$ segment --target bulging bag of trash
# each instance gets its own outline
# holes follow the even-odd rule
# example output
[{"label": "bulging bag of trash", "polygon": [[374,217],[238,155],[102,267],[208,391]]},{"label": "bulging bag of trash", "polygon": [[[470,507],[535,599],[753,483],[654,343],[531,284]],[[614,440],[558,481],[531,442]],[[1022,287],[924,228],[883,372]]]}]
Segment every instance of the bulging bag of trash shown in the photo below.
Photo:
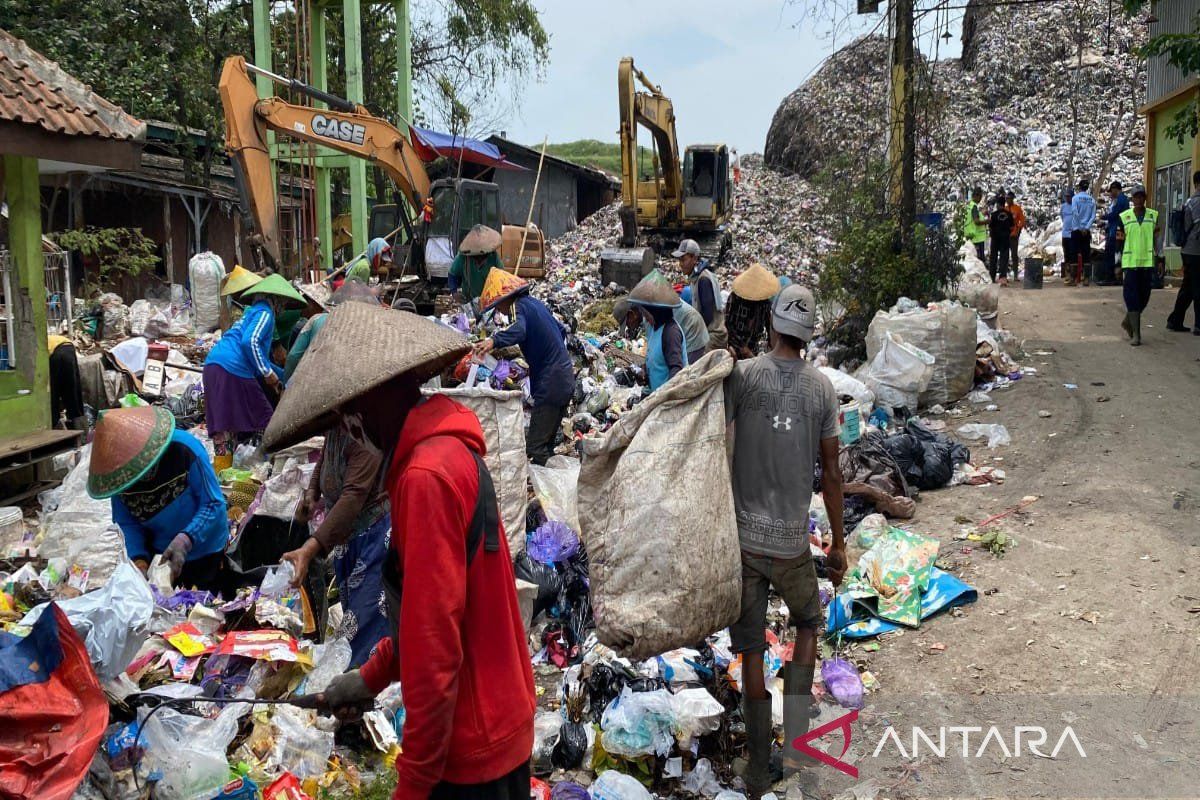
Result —
[{"label": "bulging bag of trash", "polygon": [[654,754],[665,756],[670,752],[675,739],[676,720],[671,695],[665,688],[647,692],[633,692],[627,686],[618,697],[605,709],[601,723],[602,731],[601,742],[606,752],[617,755],[632,758]]},{"label": "bulging bag of trash", "polygon": [[471,409],[478,419],[483,430],[486,448],[485,462],[493,479],[510,553],[513,557],[524,547],[526,506],[528,498],[527,487],[528,465],[525,449],[524,411],[522,393],[514,390],[504,391],[484,387],[440,389],[435,392],[445,395]]},{"label": "bulging bag of trash", "polygon": [[864,688],[861,677],[856,667],[848,661],[838,658],[831,658],[822,660],[821,667],[821,676],[827,690],[842,707],[846,708],[861,709],[863,705]]},{"label": "bulging bag of trash", "polygon": [[889,333],[874,352],[868,347],[869,361],[858,370],[855,377],[862,382],[875,393],[876,404],[892,409],[906,408],[913,412],[917,409],[920,394],[929,384],[932,374],[934,359],[931,355]]},{"label": "bulging bag of trash", "polygon": [[592,800],[652,800],[652,795],[636,778],[619,772],[615,769],[609,769],[602,773],[590,787]]},{"label": "bulging bag of trash", "polygon": [[919,400],[922,407],[954,402],[970,391],[973,385],[976,351],[976,311],[956,303],[946,302],[930,308],[894,314],[881,311],[876,314],[868,328],[867,341],[868,360],[873,360],[889,336],[897,336],[904,342],[923,351],[933,357],[932,371],[926,386],[921,389]]},{"label": "bulging bag of trash", "polygon": [[192,299],[192,320],[197,333],[205,333],[216,329],[220,323],[220,297],[221,285],[225,277],[225,269],[221,258],[212,252],[205,251],[197,254],[190,259],[188,265]]},{"label": "bulging bag of trash", "polygon": [[698,360],[627,413],[600,438],[582,440],[583,457],[578,484],[578,503],[582,538],[590,558],[591,593],[598,639],[630,659],[638,660],[695,643],[732,623],[739,615],[741,595],[741,560],[725,440],[726,430],[723,383],[735,363],[729,353],[715,351]]}]

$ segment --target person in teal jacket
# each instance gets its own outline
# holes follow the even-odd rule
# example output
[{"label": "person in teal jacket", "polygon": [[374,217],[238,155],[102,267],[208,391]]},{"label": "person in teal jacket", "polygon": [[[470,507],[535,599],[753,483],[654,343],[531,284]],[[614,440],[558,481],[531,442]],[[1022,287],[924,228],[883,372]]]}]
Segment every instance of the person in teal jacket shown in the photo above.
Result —
[{"label": "person in teal jacket", "polygon": [[227,506],[217,478],[203,445],[191,434],[176,429],[173,415],[166,408],[145,406],[104,411],[97,424],[90,457],[87,490],[94,499],[110,498],[114,522],[121,528],[129,557],[144,573],[156,554],[169,566],[173,582],[182,587],[215,589],[229,535]]}]

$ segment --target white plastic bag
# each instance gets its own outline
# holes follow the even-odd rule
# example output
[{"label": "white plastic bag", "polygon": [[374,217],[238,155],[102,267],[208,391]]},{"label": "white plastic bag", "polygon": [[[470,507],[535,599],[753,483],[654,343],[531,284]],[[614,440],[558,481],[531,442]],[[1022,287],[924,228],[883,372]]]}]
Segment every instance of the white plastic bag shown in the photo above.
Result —
[{"label": "white plastic bag", "polygon": [[676,721],[676,734],[680,749],[684,751],[690,750],[696,738],[703,735],[717,730],[720,726],[722,716],[726,710],[704,687],[682,689],[670,697]]},{"label": "white plastic bag", "polygon": [[563,522],[574,531],[579,532],[579,526],[577,485],[580,471],[580,463],[578,459],[554,455],[545,466],[530,464],[529,469],[530,478],[535,495],[548,519]]},{"label": "white plastic bag", "polygon": [[302,694],[313,694],[325,691],[332,679],[348,670],[352,656],[352,649],[347,639],[340,638],[315,645],[312,652],[313,667],[306,677],[301,688]]},{"label": "white plastic bag", "polygon": [[328,762],[334,743],[334,733],[321,730],[315,726],[316,714],[310,710],[297,709],[284,705],[278,705],[271,720],[275,733],[274,745],[271,761],[277,766],[288,770],[301,779],[321,775],[327,770]]},{"label": "white plastic bag", "polygon": [[593,800],[652,800],[652,795],[639,781],[631,776],[621,773],[614,769],[609,769],[601,774],[588,790]]},{"label": "white plastic bag", "polygon": [[[149,585],[136,567],[126,561],[116,568],[107,584],[99,590],[57,602],[85,643],[90,658],[98,676],[103,680],[116,677],[129,665],[149,635],[148,626],[155,609],[155,601]],[[49,605],[42,604],[30,610],[21,621],[21,625],[32,625]]]},{"label": "white plastic bag", "polygon": [[46,558],[64,557],[70,565],[79,565],[89,571],[89,586],[99,587],[105,584],[119,565],[128,561],[123,536],[112,520],[111,501],[92,499],[86,490],[91,444],[80,449],[78,461],[65,478],[55,498],[56,505],[47,511],[44,518],[45,534],[39,548],[40,554]]},{"label": "white plastic bag", "polygon": [[553,751],[559,740],[564,720],[560,713],[552,711],[537,711],[534,720],[534,743],[531,758],[533,769],[539,773],[553,769],[552,758]]},{"label": "white plastic bag", "polygon": [[225,267],[220,257],[213,253],[206,251],[195,255],[189,261],[189,277],[192,299],[192,319],[196,333],[205,333],[218,328],[220,321],[220,295],[221,285],[225,275]]},{"label": "white plastic bag", "polygon": [[315,464],[300,464],[294,459],[288,459],[283,470],[265,483],[256,515],[268,516],[287,521],[291,521],[307,487]]},{"label": "white plastic bag", "polygon": [[838,369],[824,366],[818,368],[831,382],[837,395],[850,395],[862,408],[868,410],[874,407],[875,394],[866,384],[854,377]]},{"label": "white plastic bag", "polygon": [[1010,444],[1011,438],[1005,426],[1001,424],[986,424],[973,423],[960,426],[957,430],[958,434],[966,439],[973,440],[987,437],[989,449]]},{"label": "white plastic bag", "polygon": [[919,309],[904,313],[877,312],[868,329],[867,338],[868,359],[873,359],[888,336],[893,336],[933,358],[929,380],[920,390],[919,402],[923,406],[953,402],[967,393],[973,386],[976,351],[976,311],[953,302],[943,302],[925,309]]},{"label": "white plastic bag", "polygon": [[709,759],[703,757],[697,761],[694,769],[684,774],[681,783],[681,788],[685,791],[698,796],[713,797],[721,791],[721,786],[717,780]]},{"label": "white plastic bag", "polygon": [[869,362],[858,370],[856,377],[874,391],[877,404],[892,409],[904,407],[912,411],[916,410],[920,393],[928,386],[933,373],[934,357],[918,348],[905,342],[895,334],[887,333],[873,354],[868,342]]},{"label": "white plastic bag", "polygon": [[633,758],[653,754],[665,757],[670,751],[674,741],[675,717],[671,694],[663,689],[647,692],[632,692],[627,686],[618,697],[613,700],[603,713],[601,725],[603,731],[601,742],[606,752]]},{"label": "white plastic bag", "polygon": [[889,530],[891,526],[883,514],[874,513],[864,517],[854,529],[848,543],[852,546],[864,549],[870,549],[880,537]]},{"label": "white plastic bag", "polygon": [[171,707],[157,708],[151,716],[148,708],[140,708],[141,740],[146,752],[141,769],[162,774],[161,780],[155,784],[154,796],[166,800],[205,800],[213,796],[229,779],[229,765],[225,753],[238,732],[238,720],[252,708],[246,704],[229,704],[213,719],[184,714]]}]

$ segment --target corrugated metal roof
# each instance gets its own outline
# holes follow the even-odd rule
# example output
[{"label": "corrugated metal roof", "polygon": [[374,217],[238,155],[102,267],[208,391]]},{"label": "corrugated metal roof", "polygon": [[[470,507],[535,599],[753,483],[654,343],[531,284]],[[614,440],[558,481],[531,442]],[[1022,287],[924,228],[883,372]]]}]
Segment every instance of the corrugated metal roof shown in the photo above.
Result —
[{"label": "corrugated metal roof", "polygon": [[23,41],[0,29],[0,119],[36,125],[52,133],[120,140],[144,139],[146,125],[95,93],[87,86],[70,75],[53,62],[31,48]]}]

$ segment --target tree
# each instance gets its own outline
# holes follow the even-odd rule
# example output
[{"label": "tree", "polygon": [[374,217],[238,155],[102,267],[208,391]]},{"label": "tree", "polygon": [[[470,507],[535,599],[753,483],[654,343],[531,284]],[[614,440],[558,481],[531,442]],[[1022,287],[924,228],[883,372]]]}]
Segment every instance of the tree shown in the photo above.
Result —
[{"label": "tree", "polygon": [[[1139,51],[1146,58],[1166,56],[1168,63],[1177,68],[1185,75],[1194,75],[1200,72],[1200,15],[1193,19],[1192,31],[1184,33],[1165,33],[1152,37]],[[1193,97],[1189,103],[1177,113],[1172,124],[1166,128],[1166,134],[1182,142],[1188,138],[1193,138],[1200,134],[1200,99]],[[1131,17],[1142,13],[1149,5],[1149,0],[1123,0],[1126,13]]]}]

